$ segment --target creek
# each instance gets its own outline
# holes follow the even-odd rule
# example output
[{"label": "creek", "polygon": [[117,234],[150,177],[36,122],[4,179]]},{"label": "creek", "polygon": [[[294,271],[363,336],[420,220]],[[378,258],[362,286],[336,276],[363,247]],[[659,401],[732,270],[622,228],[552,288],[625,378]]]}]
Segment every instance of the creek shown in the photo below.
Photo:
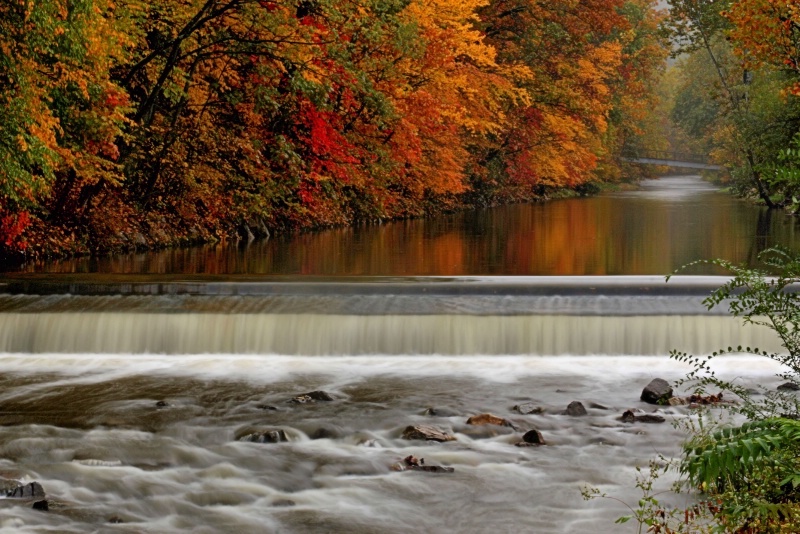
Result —
[{"label": "creek", "polygon": [[[638,396],[651,378],[679,379],[688,368],[666,356],[674,349],[698,353],[729,345],[778,347],[770,332],[740,325],[722,310],[708,312],[700,301],[724,279],[710,266],[699,266],[666,284],[663,275],[691,260],[718,257],[752,264],[758,251],[772,244],[795,245],[795,220],[734,200],[693,176],[646,181],[640,190],[534,205],[504,207],[426,221],[408,221],[274,239],[244,247],[206,247],[28,266],[0,277],[0,477],[43,484],[51,511],[44,513],[12,499],[0,499],[0,529],[17,532],[376,533],[431,532],[635,532],[636,526],[613,524],[627,510],[612,500],[583,501],[579,492],[588,483],[630,504],[639,500],[635,471],[657,456],[679,455],[682,431],[668,423],[694,420],[690,408],[647,405]],[[777,386],[776,368],[752,356],[732,355],[716,363],[720,375],[751,385]],[[434,425],[457,439],[440,444],[403,439],[403,429],[416,424]],[[410,455],[454,469],[452,473],[397,471],[391,467]],[[624,423],[618,418],[628,408],[665,416],[665,424]],[[254,430],[282,430],[287,442],[255,443],[235,439]],[[511,421],[516,427],[467,425],[468,416],[489,412]],[[524,430],[540,430],[547,445],[517,448]],[[291,402],[300,394],[323,390],[333,401]],[[575,417],[562,413],[571,401],[582,401],[589,414]],[[512,408],[527,403],[542,410],[524,415]],[[667,489],[674,475],[666,474],[657,483]]]}]

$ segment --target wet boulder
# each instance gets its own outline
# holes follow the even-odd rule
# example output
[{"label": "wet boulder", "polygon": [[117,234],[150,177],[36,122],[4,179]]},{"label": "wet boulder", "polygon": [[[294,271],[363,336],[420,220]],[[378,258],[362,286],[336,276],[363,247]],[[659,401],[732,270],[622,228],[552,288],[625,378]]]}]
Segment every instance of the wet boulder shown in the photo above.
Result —
[{"label": "wet boulder", "polygon": [[248,428],[238,431],[235,437],[236,441],[259,443],[274,443],[289,442],[288,438],[284,430],[275,428],[265,429],[256,429]]},{"label": "wet boulder", "polygon": [[791,382],[786,382],[778,386],[777,389],[779,391],[800,391],[800,386],[796,383],[789,381]]},{"label": "wet boulder", "polygon": [[426,465],[424,458],[417,458],[411,455],[402,460],[402,462],[398,462],[392,465],[391,469],[395,471],[419,471],[433,473],[452,473],[456,470],[451,467],[432,465]]},{"label": "wet boulder", "polygon": [[35,481],[30,483],[22,484],[16,481],[11,481],[3,479],[6,497],[10,499],[41,499],[45,497],[45,492],[41,484]]},{"label": "wet boulder", "polygon": [[48,502],[47,500],[38,500],[40,501],[35,501],[32,506],[33,510],[45,511],[49,511],[49,507]]},{"label": "wet boulder", "polygon": [[467,418],[466,424],[469,425],[479,426],[484,425],[492,425],[509,427],[513,428],[515,425],[506,419],[487,413],[477,415]]},{"label": "wet boulder", "polygon": [[567,407],[563,415],[574,416],[583,416],[587,415],[587,411],[583,404],[579,401],[572,401]]},{"label": "wet boulder", "polygon": [[319,401],[326,402],[334,401],[336,399],[330,394],[321,390],[317,390],[293,397],[289,402],[296,404],[307,404],[314,403]]},{"label": "wet boulder", "polygon": [[544,408],[540,406],[533,403],[523,403],[512,407],[512,410],[521,414],[525,415],[529,415],[540,414],[544,413]]},{"label": "wet boulder", "polygon": [[641,394],[640,399],[645,402],[652,404],[662,404],[667,403],[673,394],[673,389],[666,380],[659,378],[655,378],[644,388]]},{"label": "wet boulder", "polygon": [[632,410],[626,410],[622,415],[620,419],[622,422],[629,423],[663,423],[667,420],[663,416],[655,414],[645,414],[639,415],[635,414]]},{"label": "wet boulder", "polygon": [[429,425],[410,425],[405,428],[402,434],[402,438],[408,440],[421,440],[441,442],[452,441],[456,439],[453,435],[442,431],[439,429]]},{"label": "wet boulder", "polygon": [[423,413],[423,415],[437,417],[453,417],[458,416],[461,414],[450,408],[442,407],[428,407]]},{"label": "wet boulder", "polygon": [[517,443],[516,446],[521,447],[542,445],[546,444],[544,438],[541,432],[535,429],[531,429],[525,433],[522,437],[522,441]]},{"label": "wet boulder", "polygon": [[309,437],[313,440],[324,439],[338,439],[342,437],[344,433],[341,428],[331,425],[327,425],[319,427],[311,433]]}]

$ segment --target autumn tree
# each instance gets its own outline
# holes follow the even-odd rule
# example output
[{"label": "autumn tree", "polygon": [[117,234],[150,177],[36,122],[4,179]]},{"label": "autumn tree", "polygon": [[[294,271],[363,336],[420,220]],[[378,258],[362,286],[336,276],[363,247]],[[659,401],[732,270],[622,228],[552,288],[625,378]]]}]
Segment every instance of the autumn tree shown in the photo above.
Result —
[{"label": "autumn tree", "polygon": [[598,175],[617,177],[614,157],[624,143],[641,132],[641,92],[650,92],[661,49],[653,31],[655,11],[650,0],[465,0],[155,0],[24,0],[0,5],[0,231],[0,252],[83,253],[253,237],[279,231],[419,215],[481,203],[532,199],[554,188],[577,187]]},{"label": "autumn tree", "polygon": [[792,8],[787,4],[748,0],[724,1],[673,0],[671,4],[670,28],[680,38],[678,52],[690,53],[683,61],[685,74],[683,87],[677,96],[674,118],[690,132],[705,136],[716,159],[729,167],[740,192],[745,195],[752,191],[769,208],[781,207],[791,202],[791,195],[777,187],[772,174],[780,150],[786,147],[799,126],[797,102],[780,96],[782,87],[791,86],[784,71],[790,65],[792,52]]}]

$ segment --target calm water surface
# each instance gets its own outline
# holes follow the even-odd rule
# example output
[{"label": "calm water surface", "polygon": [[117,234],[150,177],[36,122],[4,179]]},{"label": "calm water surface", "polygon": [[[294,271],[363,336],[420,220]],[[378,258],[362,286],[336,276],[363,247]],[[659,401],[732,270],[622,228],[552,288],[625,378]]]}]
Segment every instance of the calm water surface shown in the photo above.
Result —
[{"label": "calm water surface", "polygon": [[[797,245],[800,238],[796,219],[783,213],[774,213],[732,197],[695,176],[679,176],[643,181],[639,190],[605,194],[597,197],[560,200],[539,204],[506,206],[435,218],[347,228],[290,236],[278,236],[246,246],[209,246],[142,254],[131,254],[98,259],[81,259],[25,266],[26,271],[176,274],[377,275],[398,276],[421,275],[613,275],[664,274],[697,259],[719,258],[753,264],[759,251],[774,244]],[[700,267],[691,273],[716,273],[711,267]]]}]

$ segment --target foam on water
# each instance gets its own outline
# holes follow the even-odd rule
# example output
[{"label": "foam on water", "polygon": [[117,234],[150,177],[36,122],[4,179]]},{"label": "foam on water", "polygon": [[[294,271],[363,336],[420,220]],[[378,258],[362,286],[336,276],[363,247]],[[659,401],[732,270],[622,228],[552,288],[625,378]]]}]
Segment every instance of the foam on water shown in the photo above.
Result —
[{"label": "foam on water", "polygon": [[[509,532],[626,532],[612,521],[626,510],[609,500],[582,502],[579,490],[588,483],[631,503],[640,497],[634,487],[635,469],[659,454],[677,455],[682,433],[669,425],[622,424],[617,418],[627,408],[654,410],[673,420],[692,416],[686,408],[647,406],[638,400],[641,389],[652,377],[679,378],[688,368],[665,357],[537,356],[406,356],[390,355],[311,357],[276,355],[146,355],[142,354],[0,354],[0,421],[5,425],[0,436],[0,472],[42,482],[54,511],[46,515],[8,502],[0,506],[0,525],[22,532],[79,532],[112,530],[154,532]],[[777,366],[753,356],[728,356],[714,363],[720,376],[775,387]],[[403,427],[422,422],[453,431],[458,440],[438,445],[400,439]],[[281,428],[291,437],[289,443],[267,444],[235,442],[236,431],[249,426]],[[445,475],[392,471],[389,466],[409,455],[425,458],[426,464],[453,466],[456,473]],[[485,411],[509,418],[521,429],[480,429],[464,424],[468,416]],[[336,395],[335,402],[298,405],[286,402],[295,395],[320,388]],[[516,448],[523,429],[539,428],[549,445],[536,448]],[[590,407],[587,417],[568,417],[560,413],[574,399]],[[531,401],[544,407],[544,414],[514,415],[512,405]],[[427,407],[448,409],[446,416],[423,416]],[[319,428],[331,430],[328,438],[311,439]],[[113,517],[125,521],[118,526],[107,523]],[[672,474],[658,482],[668,488]]]}]

